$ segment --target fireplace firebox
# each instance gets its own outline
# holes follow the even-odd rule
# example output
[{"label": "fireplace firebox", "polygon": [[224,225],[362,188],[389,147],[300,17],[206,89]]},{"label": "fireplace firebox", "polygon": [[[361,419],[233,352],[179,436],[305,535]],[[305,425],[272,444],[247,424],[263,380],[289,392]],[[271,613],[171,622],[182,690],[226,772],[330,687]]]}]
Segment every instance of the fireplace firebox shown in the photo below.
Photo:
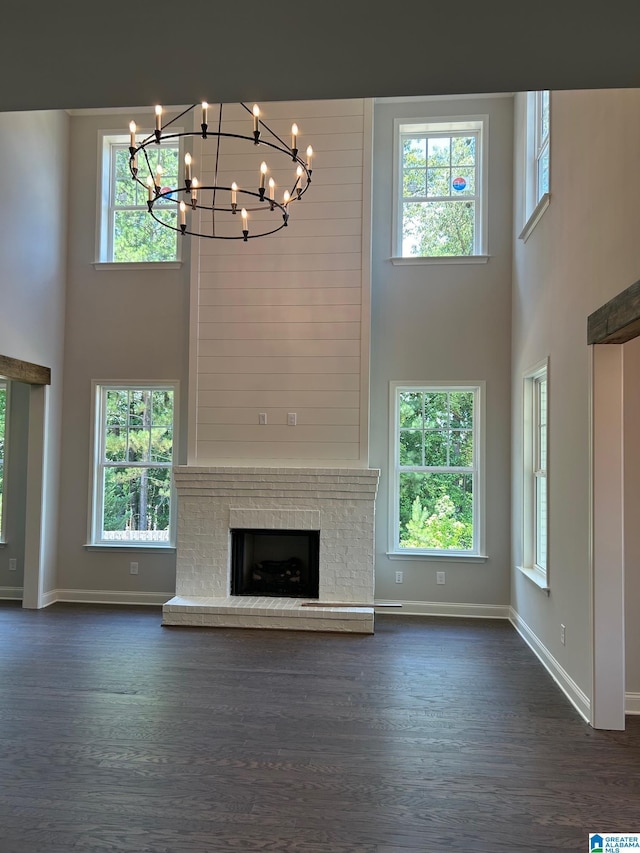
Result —
[{"label": "fireplace firebox", "polygon": [[256,596],[300,598],[319,598],[319,531],[313,530],[232,529],[231,570],[231,594],[235,596]]}]

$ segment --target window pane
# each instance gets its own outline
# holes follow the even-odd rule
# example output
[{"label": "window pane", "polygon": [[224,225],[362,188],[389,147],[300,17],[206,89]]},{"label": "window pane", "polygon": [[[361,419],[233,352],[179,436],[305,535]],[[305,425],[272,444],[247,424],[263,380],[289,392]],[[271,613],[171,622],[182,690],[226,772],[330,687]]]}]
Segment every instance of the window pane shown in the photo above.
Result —
[{"label": "window pane", "polygon": [[403,205],[403,256],[459,256],[472,255],[474,248],[475,214],[475,202],[451,201],[433,202],[408,202]]},{"label": "window pane", "polygon": [[474,136],[466,137],[453,137],[452,142],[451,161],[453,166],[474,166],[476,161],[476,140]]},{"label": "window pane", "polygon": [[471,430],[453,430],[449,436],[449,462],[450,466],[469,467],[473,465],[473,434]]},{"label": "window pane", "polygon": [[448,462],[447,457],[447,444],[445,436],[442,432],[436,431],[427,431],[424,438],[425,444],[425,466],[447,466]]},{"label": "window pane", "polygon": [[128,392],[123,390],[110,390],[106,392],[106,421],[107,425],[119,426],[126,426],[128,415]]},{"label": "window pane", "polygon": [[[113,260],[117,262],[147,262],[172,260],[176,258],[177,240],[177,232],[165,227],[154,220],[147,210],[115,210],[114,215]],[[176,207],[172,205],[171,209],[156,211],[157,218],[175,228],[177,223]]]},{"label": "window pane", "polygon": [[464,428],[469,429],[473,427],[473,412],[474,396],[473,392],[467,391],[463,392],[451,392],[449,395],[450,417],[450,423],[453,428]]},{"label": "window pane", "polygon": [[422,415],[423,397],[422,393],[400,393],[400,427],[413,427],[422,428]]},{"label": "window pane", "polygon": [[128,541],[167,542],[169,538],[171,469],[108,467],[104,473],[104,504],[101,539]]},{"label": "window pane", "polygon": [[172,428],[160,427],[151,429],[151,462],[168,463],[172,460],[173,432]]},{"label": "window pane", "polygon": [[537,189],[538,193],[538,201],[547,192],[549,191],[549,147],[547,143],[538,160],[538,185]]},{"label": "window pane", "polygon": [[105,442],[105,459],[108,461],[126,461],[127,457],[127,431],[126,427],[110,427],[106,429]]},{"label": "window pane", "polygon": [[451,171],[447,168],[429,168],[427,174],[427,196],[446,196],[450,195],[451,177]]},{"label": "window pane", "polygon": [[434,393],[425,393],[425,426],[428,428],[446,428],[448,424],[449,413],[448,396],[447,392],[436,392]]},{"label": "window pane", "polygon": [[150,430],[141,428],[130,428],[128,434],[128,461],[133,462],[146,462],[150,461]]},{"label": "window pane", "polygon": [[426,139],[405,139],[403,142],[403,167],[422,167],[426,166]]},{"label": "window pane", "polygon": [[451,195],[458,197],[471,196],[475,195],[476,190],[475,183],[475,174],[473,170],[459,170],[451,172]]},{"label": "window pane", "polygon": [[406,197],[417,196],[426,197],[426,173],[424,169],[405,169],[403,175],[403,195]]},{"label": "window pane", "polygon": [[422,443],[423,435],[422,431],[416,430],[400,430],[400,465],[423,466],[423,450]]},{"label": "window pane", "polygon": [[439,474],[406,472],[400,474],[400,505],[399,544],[401,548],[414,548],[456,550],[471,550],[473,546],[473,483],[471,474]]},{"label": "window pane", "polygon": [[114,204],[117,206],[132,206],[139,205],[146,200],[146,196],[141,198],[138,192],[140,188],[139,184],[130,177],[116,180],[114,195]]},{"label": "window pane", "polygon": [[547,483],[546,476],[536,476],[535,480],[536,492],[536,547],[535,564],[546,571],[547,565]]},{"label": "window pane", "polygon": [[169,390],[164,390],[160,391],[156,390],[151,393],[153,393],[152,424],[155,426],[173,426],[173,391]]},{"label": "window pane", "polygon": [[427,162],[429,166],[450,166],[451,137],[433,137],[428,139],[428,155]]},{"label": "window pane", "polygon": [[549,134],[549,114],[550,94],[548,90],[540,91],[540,129],[541,139],[545,139]]}]

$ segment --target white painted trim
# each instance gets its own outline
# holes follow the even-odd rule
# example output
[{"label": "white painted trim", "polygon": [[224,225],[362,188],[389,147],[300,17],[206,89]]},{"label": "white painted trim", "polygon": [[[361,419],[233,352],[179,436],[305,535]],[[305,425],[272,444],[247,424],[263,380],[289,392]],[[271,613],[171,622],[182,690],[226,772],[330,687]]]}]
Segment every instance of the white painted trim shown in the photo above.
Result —
[{"label": "white painted trim", "polygon": [[43,594],[41,600],[41,608],[47,607],[53,604],[57,601],[57,590],[52,590]]},{"label": "white painted trim", "polygon": [[371,99],[365,99],[363,105],[364,109],[362,187],[362,212],[361,227],[362,231],[361,266],[361,314],[360,337],[360,410],[359,414],[360,430],[359,437],[360,451],[359,455],[361,466],[367,467],[369,463],[369,418],[370,372],[371,308],[371,256],[372,210],[373,146],[373,103]]},{"label": "white painted trim", "polygon": [[23,587],[0,587],[0,600],[22,600],[23,594]]},{"label": "white painted trim", "polygon": [[137,271],[152,270],[155,272],[162,270],[176,270],[182,267],[182,261],[134,262],[108,262],[96,261],[92,264],[96,271],[129,271],[133,270]]},{"label": "white painted trim", "polygon": [[443,551],[433,553],[421,552],[417,550],[413,550],[407,553],[398,551],[390,551],[386,552],[386,556],[391,560],[419,560],[436,561],[459,562],[467,562],[484,563],[489,559],[488,555],[466,555],[459,552],[447,552]]},{"label": "white painted trim", "polygon": [[436,265],[440,264],[445,265],[456,265],[485,264],[490,260],[490,255],[478,255],[458,256],[421,256],[393,257],[389,259],[393,265]]},{"label": "white painted trim", "polygon": [[108,604],[161,606],[174,596],[174,592],[143,592],[112,590],[58,589],[46,594],[52,597],[48,604],[56,602],[67,602],[91,604]]},{"label": "white painted trim", "polygon": [[529,579],[532,583],[538,587],[548,595],[550,591],[547,581],[546,575],[538,567],[529,567],[517,565],[516,569]]},{"label": "white painted trim", "polygon": [[388,599],[375,602],[374,606],[387,603],[402,604],[401,608],[394,609],[380,608],[376,613],[392,613],[396,615],[414,615],[496,619],[509,619],[509,605],[488,604],[484,605],[461,603],[397,600]]},{"label": "white painted trim", "polygon": [[509,619],[516,630],[531,649],[569,700],[586,722],[590,722],[591,706],[589,698],[560,664],[516,611],[513,607],[509,607]]},{"label": "white painted trim", "polygon": [[519,239],[526,243],[528,239],[550,204],[550,192],[545,192],[531,214],[519,235]]},{"label": "white painted trim", "polygon": [[640,693],[635,693],[627,692],[625,695],[625,710],[626,714],[635,715],[640,715]]}]

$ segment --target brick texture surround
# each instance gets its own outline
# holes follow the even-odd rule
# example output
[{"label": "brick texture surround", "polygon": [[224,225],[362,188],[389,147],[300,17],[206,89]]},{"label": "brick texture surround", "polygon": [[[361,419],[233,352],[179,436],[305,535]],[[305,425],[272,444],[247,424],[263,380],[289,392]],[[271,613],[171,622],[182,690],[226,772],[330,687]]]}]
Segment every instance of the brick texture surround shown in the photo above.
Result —
[{"label": "brick texture surround", "polygon": [[[173,470],[178,496],[178,534],[176,596],[163,607],[163,625],[178,625],[264,627],[373,633],[374,567],[374,511],[379,475],[378,469],[344,469],[205,467],[181,466]],[[231,529],[320,530],[320,602],[327,602],[327,607],[302,607],[303,600],[261,597],[238,597],[230,595]],[[347,608],[330,607],[331,602],[355,605]]]}]

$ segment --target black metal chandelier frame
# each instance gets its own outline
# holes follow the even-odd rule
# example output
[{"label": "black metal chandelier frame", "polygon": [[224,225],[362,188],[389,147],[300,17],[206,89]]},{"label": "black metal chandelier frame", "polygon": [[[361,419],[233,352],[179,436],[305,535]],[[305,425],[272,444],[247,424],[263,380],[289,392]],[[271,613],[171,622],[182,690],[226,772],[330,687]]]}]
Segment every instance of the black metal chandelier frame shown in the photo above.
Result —
[{"label": "black metal chandelier frame", "polygon": [[[162,126],[156,118],[156,129],[138,144],[129,146],[129,166],[132,178],[148,191],[148,213],[161,225],[184,235],[213,239],[236,240],[247,240],[276,233],[288,225],[290,204],[301,199],[311,183],[312,170],[309,163],[300,158],[296,145],[289,146],[260,118],[244,103],[239,104],[254,118],[254,129],[252,135],[222,132],[223,103],[219,107],[217,129],[212,131],[206,121],[202,121],[200,131],[188,131],[164,134],[166,129],[199,106],[194,104]],[[280,202],[272,195],[267,196],[263,177],[257,191],[242,187],[230,187],[218,185],[217,180],[220,162],[220,143],[223,138],[243,140],[255,146],[265,146],[285,156],[297,164],[297,174],[287,198]],[[185,173],[183,185],[164,189],[158,185],[149,158],[148,149],[165,141],[181,140],[189,137],[216,140],[216,152],[213,184],[206,185],[198,183],[194,193],[194,180]],[[248,226],[248,213],[267,211],[280,211],[281,219],[275,227],[251,233]],[[237,215],[239,207],[242,212],[243,226],[241,234],[231,235],[216,233],[216,214]],[[204,233],[186,228],[186,207],[194,211],[208,211],[211,215],[211,233]],[[176,226],[161,219],[154,209],[159,201],[174,202],[179,208],[180,223]],[[240,205],[236,203],[222,204],[216,197],[222,192],[248,199],[249,204]],[[140,176],[139,161],[142,157],[146,163],[148,175],[144,181]],[[203,192],[212,192],[212,204],[204,204],[202,197]],[[179,194],[190,196],[190,202],[181,204]],[[271,135],[275,142],[264,139],[262,130]],[[135,131],[131,130],[132,142],[135,138]]]}]

